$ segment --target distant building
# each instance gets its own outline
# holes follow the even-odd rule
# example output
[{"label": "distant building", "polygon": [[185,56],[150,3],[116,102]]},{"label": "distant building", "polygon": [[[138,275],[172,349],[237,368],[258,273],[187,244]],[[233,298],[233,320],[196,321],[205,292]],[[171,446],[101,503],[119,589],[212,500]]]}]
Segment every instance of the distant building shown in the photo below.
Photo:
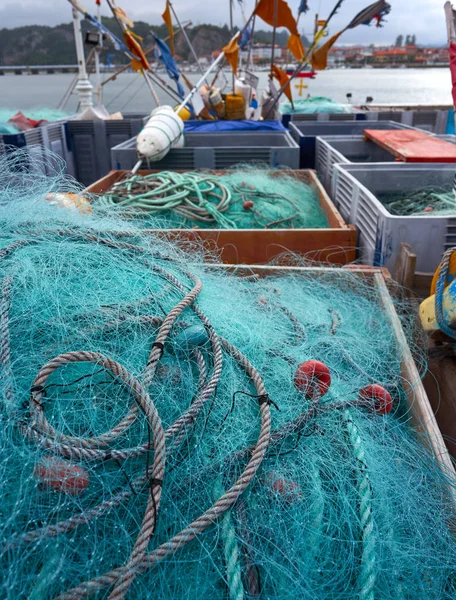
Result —
[{"label": "distant building", "polygon": [[[262,44],[258,43],[253,45],[251,52],[251,58],[253,62],[258,62],[271,59],[272,50],[272,44]],[[276,59],[281,59],[286,57],[287,50],[276,44],[274,48],[274,55]],[[240,55],[243,60],[246,60],[248,56],[248,50],[241,50]]]}]

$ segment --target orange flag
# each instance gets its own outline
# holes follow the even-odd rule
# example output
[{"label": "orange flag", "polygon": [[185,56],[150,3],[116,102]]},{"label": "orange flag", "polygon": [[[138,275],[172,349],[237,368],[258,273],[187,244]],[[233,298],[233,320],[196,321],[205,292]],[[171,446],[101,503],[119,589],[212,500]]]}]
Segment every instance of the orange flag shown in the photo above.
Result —
[{"label": "orange flag", "polygon": [[132,32],[126,31],[124,33],[124,37],[126,45],[132,54],[136,57],[131,60],[132,68],[137,71],[149,70],[150,66],[144,53],[138,41],[134,38]]},{"label": "orange flag", "polygon": [[276,27],[285,27],[289,30],[291,34],[299,35],[297,27],[296,21],[287,3],[283,0],[260,0],[255,10],[255,14],[268,24],[274,27],[274,13],[275,3],[277,3]]},{"label": "orange flag", "polygon": [[237,37],[228,44],[222,48],[222,52],[224,53],[226,58],[230,65],[234,74],[237,75],[239,50],[238,41]]},{"label": "orange flag", "polygon": [[284,92],[288,99],[292,102],[292,94],[289,82],[290,82],[290,79],[286,73],[281,69],[275,65],[272,65],[272,73],[275,78],[279,81],[281,87],[287,84],[285,88],[284,87]]},{"label": "orange flag", "polygon": [[332,36],[325,44],[313,52],[311,59],[313,69],[318,70],[322,70],[326,69],[327,65],[328,53],[331,48],[336,42],[339,37],[344,33],[345,29]]},{"label": "orange flag", "polygon": [[290,51],[299,63],[304,59],[304,50],[301,38],[299,35],[291,34],[287,42],[287,46]]},{"label": "orange flag", "polygon": [[165,10],[162,16],[163,19],[168,28],[169,36],[169,46],[173,57],[175,53],[174,46],[174,33],[171,13],[169,1],[167,0]]},{"label": "orange flag", "polygon": [[255,10],[255,14],[268,24],[274,27],[274,15],[275,3],[277,2],[277,13],[275,21],[276,27],[286,27],[291,34],[288,40],[287,45],[289,49],[297,60],[300,61],[304,58],[304,50],[295,19],[288,5],[284,0],[260,0]]}]

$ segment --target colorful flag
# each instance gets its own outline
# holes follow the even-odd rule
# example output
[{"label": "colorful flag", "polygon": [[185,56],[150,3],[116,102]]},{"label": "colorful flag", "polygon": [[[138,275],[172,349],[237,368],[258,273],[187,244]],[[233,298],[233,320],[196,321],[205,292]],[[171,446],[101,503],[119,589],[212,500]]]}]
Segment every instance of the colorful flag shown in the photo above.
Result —
[{"label": "colorful flag", "polygon": [[368,6],[354,17],[347,27],[334,35],[324,44],[321,47],[314,51],[311,58],[312,62],[312,67],[316,70],[324,70],[327,66],[328,53],[331,48],[346,30],[355,28],[359,25],[369,25],[373,19],[377,19],[377,26],[380,26],[380,23],[384,15],[389,13],[392,7],[384,0],[380,0]]},{"label": "colorful flag", "polygon": [[252,36],[252,29],[248,26],[243,32],[240,38],[239,43],[239,47],[242,51],[245,48],[250,44]]},{"label": "colorful flag", "polygon": [[[271,26],[281,27],[285,27],[289,30],[291,34],[299,35],[295,18],[293,16],[290,8],[284,0],[260,0],[254,12],[258,16],[264,21]],[[275,6],[277,2],[277,12],[276,19],[274,19]]]},{"label": "colorful flag", "polygon": [[339,37],[344,33],[345,29],[344,29],[333,36],[319,48],[313,52],[311,58],[312,66],[314,70],[322,70],[326,69],[327,65],[328,53],[331,48],[336,42]]},{"label": "colorful flag", "polygon": [[169,38],[169,45],[171,53],[173,57],[175,53],[174,42],[174,33],[172,20],[171,11],[169,3],[169,0],[167,0],[165,10],[162,16],[163,19],[168,28]]},{"label": "colorful flag", "polygon": [[290,79],[286,73],[281,69],[275,65],[272,65],[272,73],[275,78],[279,81],[281,88],[286,85],[283,90],[288,99],[292,102],[292,93],[291,88],[289,83]]},{"label": "colorful flag", "polygon": [[382,20],[385,15],[389,14],[391,7],[385,0],[379,0],[358,13],[350,23],[347,27],[347,29],[352,29],[359,25],[370,25],[373,19],[377,20],[376,26],[380,28]]},{"label": "colorful flag", "polygon": [[301,62],[304,57],[304,49],[300,35],[291,34],[288,39],[287,46],[290,51],[296,59],[297,61]]},{"label": "colorful flag", "polygon": [[180,98],[184,98],[184,90],[179,80],[180,75],[179,70],[177,64],[172,55],[169,48],[166,43],[166,42],[154,35],[156,45],[154,49],[154,53],[157,59],[161,61],[164,65],[166,69],[168,76],[175,81]]},{"label": "colorful flag", "polygon": [[118,20],[119,20],[123,23],[129,28],[133,28],[134,27],[134,23],[126,14],[124,10],[117,6],[113,3],[113,11]]},{"label": "colorful flag", "polygon": [[234,74],[237,75],[239,53],[238,38],[235,38],[229,42],[229,44],[222,48],[222,52],[224,53],[226,58],[230,65]]},{"label": "colorful flag", "polygon": [[133,56],[131,60],[132,68],[137,71],[149,70],[150,66],[144,53],[139,43],[135,38],[130,31],[126,30],[124,33],[124,37],[126,45],[129,50]]},{"label": "colorful flag", "polygon": [[[289,49],[298,61],[302,61],[304,54],[304,50],[298,30],[296,21],[292,14],[291,10],[287,3],[283,0],[260,0],[255,10],[255,14],[268,24],[272,26],[281,27],[286,27],[291,34],[288,40],[287,45]],[[277,14],[274,15],[276,3],[277,3]]]},{"label": "colorful flag", "polygon": [[298,16],[303,13],[308,13],[306,12],[310,9],[309,8],[307,0],[301,0],[298,10]]},{"label": "colorful flag", "polygon": [[453,104],[456,108],[456,44],[452,41],[449,48],[450,60],[450,68],[452,83],[452,90]]}]

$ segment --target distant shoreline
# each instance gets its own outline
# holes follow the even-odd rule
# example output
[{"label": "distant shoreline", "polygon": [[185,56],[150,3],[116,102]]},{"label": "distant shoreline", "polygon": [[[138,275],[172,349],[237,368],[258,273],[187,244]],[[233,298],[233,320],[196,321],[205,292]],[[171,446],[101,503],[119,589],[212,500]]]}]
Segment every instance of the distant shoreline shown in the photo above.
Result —
[{"label": "distant shoreline", "polygon": [[[68,73],[78,73],[78,65],[7,65],[0,65],[0,76],[28,76],[45,75]],[[388,69],[395,70],[414,69],[418,70],[439,69],[449,69],[449,65],[415,65],[411,64],[401,65],[374,65],[352,66],[345,65],[337,66],[330,66],[326,69],[331,71],[350,70],[366,70],[379,69],[383,70]],[[123,65],[117,65],[114,67],[106,68],[102,68],[101,72],[107,74],[116,72]],[[258,68],[254,72],[265,72],[269,69],[263,68]],[[194,72],[190,69],[182,68],[183,73]],[[133,70],[128,69],[125,73],[134,73]],[[156,69],[160,73],[165,71],[162,69]],[[93,71],[89,70],[90,74]]]}]

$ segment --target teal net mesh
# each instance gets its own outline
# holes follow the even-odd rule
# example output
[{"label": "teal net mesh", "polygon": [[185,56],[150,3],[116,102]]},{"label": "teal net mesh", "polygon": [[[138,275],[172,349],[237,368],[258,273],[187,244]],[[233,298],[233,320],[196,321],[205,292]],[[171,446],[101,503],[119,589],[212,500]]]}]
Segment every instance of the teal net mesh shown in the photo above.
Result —
[{"label": "teal net mesh", "polygon": [[115,183],[109,191],[93,200],[94,211],[111,213],[137,219],[137,223],[148,227],[173,228],[265,229],[272,228],[328,228],[328,219],[320,201],[319,191],[310,173],[294,173],[290,171],[273,171],[244,165],[230,172],[161,172],[144,175],[133,175]]},{"label": "teal net mesh", "polygon": [[406,194],[403,192],[387,193],[377,194],[378,199],[392,215],[401,216],[448,215],[456,213],[456,198],[450,186],[445,187],[441,187],[427,188]]},{"label": "teal net mesh", "polygon": [[[455,599],[455,541],[448,524],[455,512],[448,491],[455,485],[451,472],[444,473],[410,423],[418,381],[404,380],[401,362],[403,351],[383,305],[384,293],[371,278],[349,269],[271,270],[265,277],[203,264],[204,253],[191,253],[120,221],[58,208],[45,200],[49,191],[78,189],[58,172],[50,179],[40,173],[41,164],[22,155],[16,160],[0,159],[0,370],[1,598],[25,598],[238,599]],[[297,366],[310,360],[323,361],[331,373],[331,387],[322,389],[314,379],[309,388],[295,386]],[[426,365],[420,339],[404,304],[398,303],[407,339],[423,376]],[[393,409],[386,415],[359,391],[369,384],[381,384],[393,398]]]}]

